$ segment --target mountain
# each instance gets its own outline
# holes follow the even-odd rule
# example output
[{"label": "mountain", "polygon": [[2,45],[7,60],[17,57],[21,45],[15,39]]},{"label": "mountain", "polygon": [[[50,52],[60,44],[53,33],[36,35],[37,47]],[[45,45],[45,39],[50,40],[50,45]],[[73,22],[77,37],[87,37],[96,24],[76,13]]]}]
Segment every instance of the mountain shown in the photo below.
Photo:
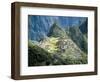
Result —
[{"label": "mountain", "polygon": [[28,49],[28,66],[38,66],[53,65],[66,65],[75,64],[73,65],[78,64],[86,64],[87,62],[87,55],[79,49],[79,47],[69,38],[66,39],[66,38],[61,39],[63,38],[48,37],[48,38],[40,42],[41,43],[37,45],[35,44],[30,40],[28,46],[29,44]]},{"label": "mountain", "polygon": [[84,34],[87,34],[88,32],[88,20],[84,21],[79,27],[80,31]]},{"label": "mountain", "polygon": [[48,65],[50,61],[51,63],[52,59],[50,55],[50,53],[49,53],[42,48],[35,44],[34,45],[34,41],[33,43],[30,39],[28,42],[28,66],[37,66]]},{"label": "mountain", "polygon": [[28,15],[28,39],[38,41],[44,38],[45,38],[45,35],[46,37],[51,27],[54,23],[56,21],[61,27],[65,29],[67,27],[65,26],[69,26],[78,25],[79,26],[81,21],[84,21],[88,18],[84,17],[72,17],[58,16],[49,16],[35,15]]},{"label": "mountain", "polygon": [[69,29],[66,29],[66,32],[77,45],[80,49],[86,53],[87,53],[87,48],[88,50],[87,45],[87,40],[83,33],[81,32],[78,26],[72,26],[74,27],[69,27]]},{"label": "mountain", "polygon": [[28,46],[28,65],[31,66],[37,66],[54,65],[62,65],[79,64],[86,64],[88,63],[87,58],[87,39],[87,23],[86,18],[78,18],[74,17],[70,18],[70,17],[50,16],[29,16],[28,21],[29,22],[28,27],[28,43],[29,41]]},{"label": "mountain", "polygon": [[46,35],[49,37],[66,37],[66,33],[63,28],[60,28],[58,24],[55,22],[51,27],[48,34]]},{"label": "mountain", "polygon": [[71,38],[71,37],[66,34],[65,31],[62,30],[61,27],[56,24],[54,24],[50,30],[49,36],[50,34],[50,36],[46,38],[41,41],[40,42],[39,46],[48,52],[52,54],[53,55],[51,55],[53,59],[52,61],[54,62],[50,63],[55,65],[55,64],[57,65],[62,64],[66,65],[64,64],[80,64],[84,63],[83,64],[87,63],[87,55],[82,51],[81,50]]}]

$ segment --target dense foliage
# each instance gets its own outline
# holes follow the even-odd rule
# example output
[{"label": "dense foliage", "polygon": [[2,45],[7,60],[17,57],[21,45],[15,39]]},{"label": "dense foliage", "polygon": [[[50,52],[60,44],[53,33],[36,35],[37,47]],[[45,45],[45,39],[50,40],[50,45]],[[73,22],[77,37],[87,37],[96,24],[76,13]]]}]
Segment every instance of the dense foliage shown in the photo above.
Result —
[{"label": "dense foliage", "polygon": [[28,66],[37,66],[54,65],[62,65],[79,64],[87,64],[87,37],[84,36],[80,30],[79,27],[73,27],[75,28],[70,27],[70,28],[65,30],[62,28],[56,23],[54,23],[51,27],[50,31],[46,37],[41,39],[40,41],[36,41],[30,40],[28,42]]},{"label": "dense foliage", "polygon": [[49,63],[51,60],[51,58],[50,53],[49,53],[43,49],[36,45],[35,45],[30,41],[29,40],[28,47],[28,65],[31,66],[37,66],[41,65],[39,66],[44,65],[49,65]]}]

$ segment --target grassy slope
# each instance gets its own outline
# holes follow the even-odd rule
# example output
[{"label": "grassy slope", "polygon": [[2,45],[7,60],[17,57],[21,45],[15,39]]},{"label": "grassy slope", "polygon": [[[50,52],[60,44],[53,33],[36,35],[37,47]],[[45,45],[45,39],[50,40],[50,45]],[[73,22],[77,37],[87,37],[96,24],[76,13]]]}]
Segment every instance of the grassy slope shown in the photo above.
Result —
[{"label": "grassy slope", "polygon": [[30,41],[29,40],[28,47],[28,65],[31,66],[38,66],[45,65],[49,65],[49,61],[50,63],[51,61],[52,57],[51,59],[50,53],[49,53],[43,49],[36,45],[35,45]]},{"label": "grassy slope", "polygon": [[[65,31],[58,26],[57,24],[53,24],[53,26],[52,26],[49,34],[48,35],[49,37],[43,40],[41,41],[43,41],[41,45],[36,45],[36,43],[35,43],[30,40],[29,39],[28,48],[28,65],[31,66],[37,66],[52,65],[62,65],[77,64],[86,64],[87,62],[87,41],[86,37],[82,34],[78,27],[74,28],[70,28],[68,34],[68,36]],[[61,49],[61,47],[65,46],[66,44],[67,48],[63,49]],[[41,46],[42,45],[44,46]]]}]

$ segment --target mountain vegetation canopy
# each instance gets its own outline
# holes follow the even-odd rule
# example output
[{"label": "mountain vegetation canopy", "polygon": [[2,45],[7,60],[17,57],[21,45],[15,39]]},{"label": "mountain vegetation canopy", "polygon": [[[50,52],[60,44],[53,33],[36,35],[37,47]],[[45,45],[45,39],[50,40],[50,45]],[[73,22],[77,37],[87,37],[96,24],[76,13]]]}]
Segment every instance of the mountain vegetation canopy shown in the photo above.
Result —
[{"label": "mountain vegetation canopy", "polygon": [[88,19],[85,17],[72,17],[54,16],[41,16],[29,15],[28,18],[28,66],[38,66],[60,65],[80,64],[86,64],[89,62],[87,61],[88,55],[87,56],[88,50],[87,49],[88,41],[87,43],[88,37],[87,35],[88,31],[88,27],[87,29],[88,23]]}]

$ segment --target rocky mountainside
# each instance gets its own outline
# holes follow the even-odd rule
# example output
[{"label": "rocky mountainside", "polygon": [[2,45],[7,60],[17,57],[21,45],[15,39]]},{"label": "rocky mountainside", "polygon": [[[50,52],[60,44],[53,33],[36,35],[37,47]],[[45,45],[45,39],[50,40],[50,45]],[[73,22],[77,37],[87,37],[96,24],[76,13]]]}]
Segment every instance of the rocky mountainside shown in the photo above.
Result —
[{"label": "rocky mountainside", "polygon": [[60,28],[58,24],[55,22],[51,27],[47,35],[49,37],[67,37],[66,34],[66,33],[63,28]]},{"label": "rocky mountainside", "polygon": [[[87,20],[87,18],[85,17],[71,17],[57,16],[45,16],[33,15],[29,15],[28,18],[28,39],[38,41],[42,39],[46,36],[48,36],[46,35],[50,32],[49,31],[54,23],[55,22],[57,22],[60,26],[61,27],[65,29],[66,29],[67,26],[71,27],[72,26],[80,26],[81,22],[83,22]],[[81,28],[79,28],[82,30],[85,30]]]},{"label": "rocky mountainside", "polygon": [[[87,37],[80,31],[79,26],[74,26],[72,27],[68,28],[70,29],[66,29],[66,32],[70,37],[76,44],[83,52],[87,53],[88,49],[87,51],[88,47],[87,49]],[[85,33],[86,35],[88,34],[86,33]]]},{"label": "rocky mountainside", "polygon": [[[83,37],[78,27],[72,28],[70,26],[69,30],[65,30],[62,28],[56,23],[54,23],[51,27],[47,35],[48,36],[46,36],[38,42],[30,40],[29,43],[29,59],[30,61],[29,66],[33,66],[48,65],[62,65],[77,64],[86,64],[87,62],[87,55],[81,48],[81,46],[78,46],[78,42],[82,43],[80,42],[82,41],[78,41],[81,40],[83,40]],[[31,63],[34,61],[34,58],[36,62],[34,63],[36,64]],[[73,34],[75,36],[72,36],[72,32]],[[42,61],[41,58],[42,57],[43,60]],[[79,36],[80,34],[80,38]],[[76,39],[80,39],[78,40]],[[39,57],[40,59],[39,61]],[[40,63],[40,60],[41,60],[41,61]],[[49,61],[46,61],[47,60]]]}]

